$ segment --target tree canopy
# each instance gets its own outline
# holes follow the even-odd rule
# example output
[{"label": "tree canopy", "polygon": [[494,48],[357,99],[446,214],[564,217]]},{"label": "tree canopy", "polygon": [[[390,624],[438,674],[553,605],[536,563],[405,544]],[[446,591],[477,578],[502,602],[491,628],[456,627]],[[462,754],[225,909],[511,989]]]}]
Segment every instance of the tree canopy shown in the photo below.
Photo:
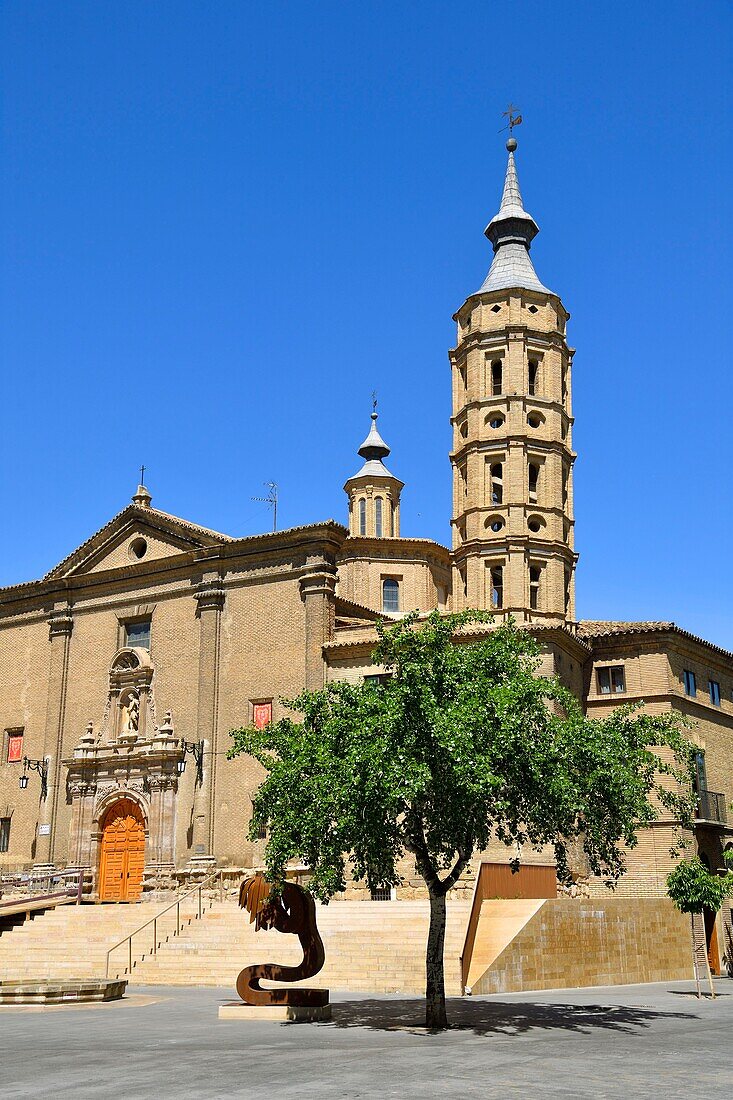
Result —
[{"label": "tree canopy", "polygon": [[[724,875],[712,873],[698,856],[686,860],[682,860],[667,877],[667,892],[676,907],[683,913],[700,913],[707,909],[716,912],[720,909],[725,898],[733,894],[733,872],[728,869]],[[729,853],[725,853],[725,862],[729,868],[733,862]]]},{"label": "tree canopy", "polygon": [[233,754],[249,752],[267,771],[255,799],[249,836],[267,829],[266,870],[271,882],[283,881],[288,861],[297,858],[310,867],[309,889],[324,901],[345,889],[348,874],[372,887],[399,883],[399,861],[408,852],[426,884],[432,907],[428,944],[428,1026],[446,1026],[442,963],[446,893],[453,887],[475,853],[486,848],[492,837],[506,843],[516,865],[526,847],[553,847],[561,880],[569,878],[568,853],[571,844],[582,845],[590,870],[612,884],[625,872],[625,849],[634,847],[638,828],[656,819],[660,805],[684,826],[691,821],[692,755],[677,714],[651,716],[626,706],[597,721],[584,716],[577,699],[554,678],[539,676],[539,646],[529,632],[508,622],[487,631],[472,625],[489,621],[487,613],[471,611],[450,615],[434,612],[421,622],[411,614],[395,625],[380,623],[374,659],[389,674],[378,683],[333,683],[284,703],[293,714],[262,729],[244,728],[233,731]]}]

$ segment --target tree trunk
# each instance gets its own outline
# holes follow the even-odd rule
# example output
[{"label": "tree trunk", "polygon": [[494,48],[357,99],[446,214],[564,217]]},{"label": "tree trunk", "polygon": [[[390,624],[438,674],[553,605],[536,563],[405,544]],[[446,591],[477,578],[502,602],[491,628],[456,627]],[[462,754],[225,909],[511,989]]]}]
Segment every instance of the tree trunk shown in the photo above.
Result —
[{"label": "tree trunk", "polygon": [[446,900],[445,893],[437,894],[429,887],[430,907],[430,922],[426,956],[426,1027],[435,1030],[448,1028],[445,1000],[444,965],[444,950],[446,919]]}]

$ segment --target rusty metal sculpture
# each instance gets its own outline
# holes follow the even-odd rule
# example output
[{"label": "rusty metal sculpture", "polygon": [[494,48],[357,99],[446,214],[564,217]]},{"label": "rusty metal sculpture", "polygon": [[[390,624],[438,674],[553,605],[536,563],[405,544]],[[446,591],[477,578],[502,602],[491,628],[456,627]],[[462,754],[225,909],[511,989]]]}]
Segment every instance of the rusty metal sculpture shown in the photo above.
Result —
[{"label": "rusty metal sculpture", "polygon": [[237,993],[245,1004],[258,1006],[275,1005],[301,1007],[322,1007],[329,1003],[329,990],[304,988],[284,989],[261,989],[261,980],[294,982],[315,976],[322,968],[325,961],[324,947],[317,928],[315,905],[312,895],[295,883],[285,881],[279,894],[275,895],[270,884],[260,873],[242,881],[238,903],[250,913],[250,922],[255,922],[255,930],[274,928],[283,933],[292,933],[298,936],[303,952],[303,961],[297,966],[282,966],[273,962],[247,967],[240,972],[236,984]]}]

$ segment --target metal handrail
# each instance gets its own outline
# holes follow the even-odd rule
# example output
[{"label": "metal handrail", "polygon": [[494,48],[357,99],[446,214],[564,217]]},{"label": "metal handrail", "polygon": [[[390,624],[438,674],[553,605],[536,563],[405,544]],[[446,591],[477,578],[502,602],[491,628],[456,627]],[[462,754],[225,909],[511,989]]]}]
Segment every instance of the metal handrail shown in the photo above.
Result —
[{"label": "metal handrail", "polygon": [[[113,952],[126,943],[128,944],[128,964],[126,972],[131,975],[133,967],[132,939],[151,925],[153,925],[152,954],[157,954],[158,945],[157,930],[158,921],[172,910],[176,908],[176,923],[173,937],[178,936],[183,929],[181,924],[180,909],[181,903],[194,894],[198,894],[198,907],[191,919],[201,919],[203,915],[203,904],[202,891],[219,880],[219,900],[223,901],[223,876],[221,870],[217,870],[208,876],[153,917],[117,943],[107,951],[105,975],[109,978],[110,962],[110,957]],[[209,909],[213,904],[213,899],[209,899]]]},{"label": "metal handrail", "polygon": [[[84,883],[84,868],[78,870],[51,872],[29,872],[0,876],[0,891],[9,888],[21,895],[4,902],[0,902],[0,906],[15,904],[20,900],[32,901],[66,896],[70,897],[76,895],[77,903],[81,903]],[[43,883],[48,885],[45,893],[32,894],[32,888],[35,883]],[[67,879],[72,880],[67,888],[53,891],[52,887],[56,883]]]},{"label": "metal handrail", "polygon": [[724,793],[716,792],[703,788],[697,792],[698,803],[696,813],[697,820],[704,820],[726,825],[726,799]]}]

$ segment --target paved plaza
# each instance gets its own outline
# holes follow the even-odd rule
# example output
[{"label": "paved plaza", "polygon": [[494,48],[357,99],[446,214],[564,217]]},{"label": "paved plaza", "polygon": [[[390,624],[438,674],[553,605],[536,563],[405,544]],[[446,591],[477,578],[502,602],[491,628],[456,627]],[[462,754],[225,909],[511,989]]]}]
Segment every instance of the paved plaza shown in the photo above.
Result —
[{"label": "paved plaza", "polygon": [[292,1024],[219,1022],[218,1006],[232,999],[229,989],[134,987],[123,1001],[103,1005],[0,1009],[3,1049],[0,1065],[0,1094],[4,1098],[53,1096],[87,1098],[122,1092],[126,1098],[196,1098],[270,1095],[279,1098],[352,1097],[623,1097],[627,1099],[663,1094],[664,1100],[729,1097],[733,1088],[733,981],[717,980],[718,999],[697,1001],[691,982],[468,998],[450,1001],[451,1032],[428,1035],[421,1026],[422,1003],[415,998],[334,995],[334,1020],[327,1024]]}]

